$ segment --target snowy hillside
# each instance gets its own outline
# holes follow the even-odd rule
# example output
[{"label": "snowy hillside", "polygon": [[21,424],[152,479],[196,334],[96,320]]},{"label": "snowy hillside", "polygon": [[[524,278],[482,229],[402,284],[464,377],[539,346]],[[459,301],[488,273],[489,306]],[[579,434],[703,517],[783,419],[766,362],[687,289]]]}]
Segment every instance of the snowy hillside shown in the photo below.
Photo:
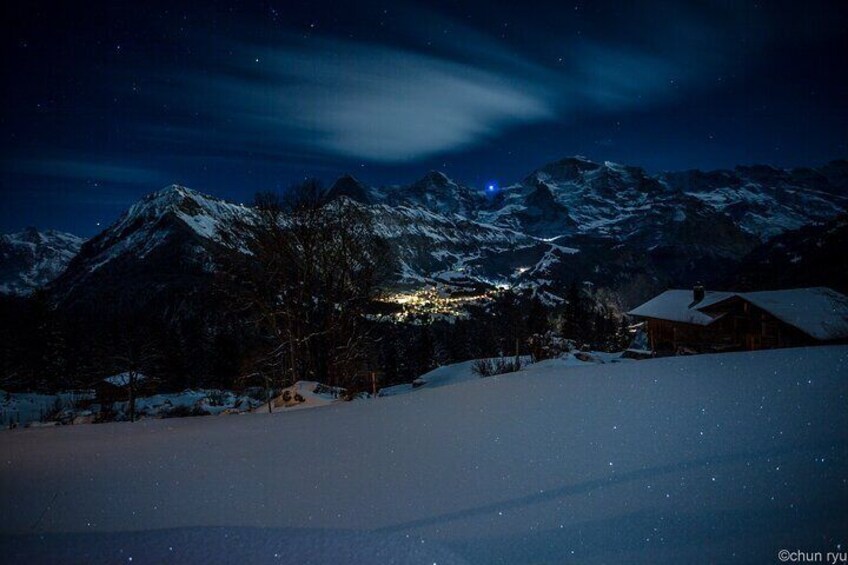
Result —
[{"label": "snowy hillside", "polygon": [[848,345],[663,359],[575,368],[557,361],[540,363],[521,372],[381,398],[293,412],[10,431],[0,435],[0,450],[4,455],[0,501],[0,553],[7,562],[128,562],[439,563],[775,562],[779,550],[844,551],[848,529]]},{"label": "snowy hillside", "polygon": [[0,293],[26,295],[43,286],[57,277],[77,253],[85,240],[74,235],[53,230],[41,232],[32,227],[20,232],[0,236]]}]

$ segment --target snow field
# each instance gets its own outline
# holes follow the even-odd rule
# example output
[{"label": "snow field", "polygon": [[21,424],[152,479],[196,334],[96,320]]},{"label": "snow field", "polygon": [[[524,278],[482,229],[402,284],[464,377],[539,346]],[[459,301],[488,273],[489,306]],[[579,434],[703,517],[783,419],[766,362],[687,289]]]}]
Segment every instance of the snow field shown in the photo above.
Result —
[{"label": "snow field", "polygon": [[[228,562],[223,531],[247,541],[234,544],[247,562],[346,562],[446,562],[493,563],[716,562],[774,562],[779,548],[830,551],[848,542],[848,345],[672,358],[571,368],[558,361],[539,362],[524,371],[394,396],[284,413],[15,430],[0,435],[0,531],[0,554],[19,562],[95,551],[132,552],[136,562],[155,562],[165,542],[183,537],[191,547],[180,561]],[[275,550],[281,543],[304,552],[286,554]],[[222,551],[203,554],[202,544]]]}]

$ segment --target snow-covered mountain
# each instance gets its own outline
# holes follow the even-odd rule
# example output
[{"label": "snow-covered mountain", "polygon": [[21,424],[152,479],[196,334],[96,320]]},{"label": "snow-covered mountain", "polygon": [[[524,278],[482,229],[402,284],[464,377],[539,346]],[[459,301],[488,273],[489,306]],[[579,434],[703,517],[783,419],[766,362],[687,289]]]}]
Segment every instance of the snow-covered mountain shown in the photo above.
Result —
[{"label": "snow-covered mountain", "polygon": [[[216,271],[223,248],[237,240],[239,223],[252,221],[255,213],[253,207],[227,202],[181,186],[171,186],[147,196],[128,210],[116,222],[86,244],[64,274],[51,286],[60,299],[92,298],[105,290],[149,293],[170,286],[169,293],[183,287],[187,291],[201,278]],[[527,262],[534,264],[547,257],[566,255],[574,251],[550,242],[546,242],[503,226],[495,226],[475,221],[459,214],[441,214],[421,205],[376,203],[364,204],[360,198],[379,201],[358,188],[355,179],[348,177],[340,180],[331,190],[348,205],[361,206],[372,215],[379,234],[391,243],[398,259],[397,286],[402,287],[419,287],[454,271],[472,273],[476,281],[484,280],[491,283],[519,276],[518,266]]]},{"label": "snow-covered mountain", "polygon": [[94,263],[90,269],[95,270],[128,253],[136,259],[144,259],[172,238],[181,235],[191,239],[197,246],[194,250],[198,259],[202,257],[202,248],[209,243],[221,243],[224,237],[232,231],[238,221],[250,219],[254,211],[246,206],[235,204],[177,185],[173,185],[145,197],[130,208],[112,225],[88,242],[84,250],[85,260]]},{"label": "snow-covered mountain", "polygon": [[[632,296],[634,300],[668,284],[689,284],[690,279],[715,280],[715,273],[726,269],[772,237],[814,222],[827,221],[845,210],[848,203],[848,161],[836,161],[822,167],[788,170],[759,166],[709,172],[693,171],[652,175],[643,169],[609,162],[597,163],[581,157],[569,157],[542,166],[516,184],[494,191],[462,185],[435,171],[408,186],[368,187],[351,177],[341,178],[330,193],[343,194],[364,203],[383,205],[388,210],[406,209],[439,216],[473,221],[474,225],[506,230],[536,244],[523,247],[536,253],[521,253],[514,247],[504,253],[489,253],[490,247],[483,242],[476,261],[461,253],[447,253],[457,266],[491,277],[503,277],[508,265],[513,271],[510,280],[557,287],[565,280],[586,280]],[[542,242],[558,246],[545,251]],[[498,266],[489,258],[497,255]],[[419,263],[421,273],[429,269]]]},{"label": "snow-covered mountain", "polygon": [[503,190],[499,205],[495,209],[481,211],[482,218],[492,223],[513,225],[535,235],[541,230],[548,233],[557,229],[556,223],[528,221],[538,217],[538,201],[556,205],[558,213],[567,214],[573,223],[566,221],[558,229],[562,235],[571,232],[628,240],[638,238],[657,244],[663,243],[665,234],[675,233],[674,224],[686,224],[699,217],[709,217],[740,237],[751,236],[760,242],[789,229],[796,229],[808,223],[827,219],[841,212],[848,204],[846,185],[848,166],[845,161],[837,161],[819,169],[802,169],[786,170],[761,166],[709,172],[691,171],[651,175],[641,168],[606,162],[601,164],[579,157],[570,157],[542,166],[519,183]]},{"label": "snow-covered mountain", "polygon": [[540,167],[518,183],[494,192],[462,185],[434,170],[407,186],[369,187],[349,176],[343,177],[331,188],[331,194],[348,196],[360,202],[421,209],[444,216],[456,215],[483,224],[505,228],[538,239],[566,241],[589,238],[613,240],[646,249],[680,245],[701,246],[728,257],[739,257],[773,236],[815,222],[828,220],[845,210],[848,205],[848,161],[836,161],[817,169],[808,168],[787,170],[761,166],[706,172],[696,170],[652,175],[641,168],[608,162],[596,163],[582,157],[568,157]]},{"label": "snow-covered mountain", "polygon": [[88,297],[93,299],[104,294],[133,296],[137,293],[151,294],[162,291],[178,295],[190,294],[207,285],[203,280],[217,268],[215,258],[224,246],[224,240],[233,234],[240,221],[249,221],[255,212],[249,207],[232,203],[177,185],[173,185],[147,196],[132,206],[113,224],[84,244],[66,271],[50,286],[60,300],[70,297],[75,301]]},{"label": "snow-covered mountain", "polygon": [[[848,202],[848,163],[839,160],[820,168],[785,170],[759,166],[712,172],[691,171],[653,175],[640,168],[570,157],[542,166],[517,183],[499,190],[469,187],[433,170],[409,185],[371,187],[346,174],[329,188],[329,196],[370,211],[380,234],[391,243],[400,262],[395,284],[408,289],[447,280],[537,288],[555,295],[570,281],[585,281],[617,292],[627,302],[638,301],[663,286],[688,284],[694,280],[713,280],[770,238],[811,223],[828,221],[844,211]],[[88,242],[51,287],[59,298],[130,290],[192,292],[199,280],[216,271],[218,253],[235,234],[237,225],[254,217],[252,207],[228,202],[181,186],[172,186],[144,197],[108,228]]]},{"label": "snow-covered mountain", "polygon": [[72,234],[51,230],[41,232],[34,228],[28,228],[20,232],[0,236],[0,293],[26,295],[50,282],[63,272],[70,261],[76,255],[85,240]]}]

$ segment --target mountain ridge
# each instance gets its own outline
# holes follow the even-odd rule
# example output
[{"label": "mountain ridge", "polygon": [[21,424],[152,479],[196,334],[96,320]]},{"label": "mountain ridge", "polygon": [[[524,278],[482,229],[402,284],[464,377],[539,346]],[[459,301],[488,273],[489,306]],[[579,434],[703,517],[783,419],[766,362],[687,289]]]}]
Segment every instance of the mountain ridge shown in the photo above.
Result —
[{"label": "mountain ridge", "polygon": [[[816,168],[781,169],[768,166],[742,166],[727,170],[648,173],[642,168],[609,162],[597,163],[583,157],[573,156],[546,163],[518,182],[498,190],[477,189],[451,179],[441,171],[431,171],[408,185],[373,187],[348,174],[338,178],[326,191],[329,198],[346,198],[370,212],[379,233],[389,240],[401,260],[395,283],[402,286],[428,284],[454,271],[487,284],[539,288],[553,293],[567,281],[579,280],[638,296],[666,284],[684,284],[707,268],[723,269],[776,235],[813,223],[827,221],[844,211],[848,198],[848,162],[841,159]],[[255,213],[252,207],[234,203],[176,184],[144,196],[108,227],[86,243],[50,287],[60,296],[67,297],[105,268],[113,279],[125,270],[143,277],[146,270],[167,270],[163,264],[155,267],[153,257],[180,258],[182,268],[192,264],[202,272],[214,272],[218,253],[240,222],[250,222]]]}]

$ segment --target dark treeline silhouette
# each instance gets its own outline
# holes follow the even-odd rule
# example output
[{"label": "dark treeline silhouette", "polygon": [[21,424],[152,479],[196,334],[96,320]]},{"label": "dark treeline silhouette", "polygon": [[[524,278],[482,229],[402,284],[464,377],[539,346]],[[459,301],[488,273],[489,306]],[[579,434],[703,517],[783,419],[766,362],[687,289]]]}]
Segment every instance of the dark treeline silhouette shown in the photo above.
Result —
[{"label": "dark treeline silhouette", "polygon": [[[529,292],[502,291],[488,305],[469,308],[467,315],[454,320],[419,318],[398,324],[385,316],[386,304],[378,302],[397,268],[388,243],[379,236],[369,212],[345,199],[327,201],[319,183],[309,180],[281,195],[258,194],[255,218],[246,219],[234,233],[212,274],[190,265],[173,283],[128,296],[116,287],[83,304],[66,304],[42,290],[28,297],[0,296],[0,386],[5,390],[51,391],[92,388],[104,378],[118,373],[145,374],[164,392],[196,387],[240,389],[258,386],[269,392],[299,380],[312,380],[356,392],[409,381],[440,365],[477,358],[527,356],[537,359],[552,355],[563,341],[570,347],[610,350],[622,348],[627,337],[618,311],[575,282],[565,291],[566,303],[551,306]],[[134,392],[129,386],[130,418]]]}]

